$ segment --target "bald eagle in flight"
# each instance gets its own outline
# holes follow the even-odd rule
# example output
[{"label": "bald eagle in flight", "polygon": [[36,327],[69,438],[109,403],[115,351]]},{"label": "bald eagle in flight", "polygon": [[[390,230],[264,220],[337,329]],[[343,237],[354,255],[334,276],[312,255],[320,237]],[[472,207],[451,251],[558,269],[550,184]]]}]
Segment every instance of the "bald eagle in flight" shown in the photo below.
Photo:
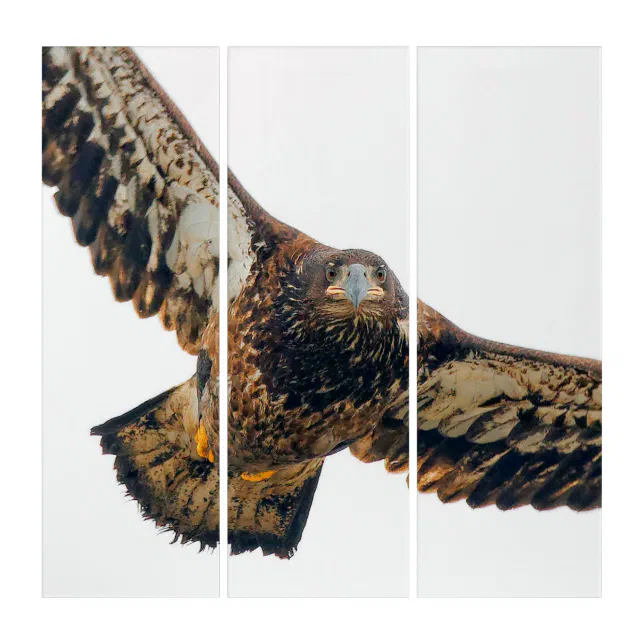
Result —
[{"label": "bald eagle in flight", "polygon": [[[219,310],[219,167],[177,108],[130,48],[44,48],[43,53],[43,182],[58,189],[54,197],[60,212],[70,218],[78,243],[89,248],[95,272],[110,278],[116,301],[131,301],[140,317],[158,316],[165,328],[176,332],[180,347],[196,357],[196,373],[190,380],[93,429],[105,453],[114,455],[118,480],[139,503],[143,514],[184,541],[214,547],[219,543]],[[369,251],[332,249],[267,214],[229,171],[228,180],[228,509],[228,541],[234,554],[256,549],[285,558],[292,556],[300,542],[325,459],[346,448],[364,462],[382,461],[390,473],[408,470],[409,300],[386,260]],[[442,502],[465,500],[473,509],[494,504],[503,511],[528,504],[541,511],[564,505],[579,512],[601,506],[601,362],[520,348],[472,337],[420,300],[418,307],[418,468],[418,490],[436,493]]]}]

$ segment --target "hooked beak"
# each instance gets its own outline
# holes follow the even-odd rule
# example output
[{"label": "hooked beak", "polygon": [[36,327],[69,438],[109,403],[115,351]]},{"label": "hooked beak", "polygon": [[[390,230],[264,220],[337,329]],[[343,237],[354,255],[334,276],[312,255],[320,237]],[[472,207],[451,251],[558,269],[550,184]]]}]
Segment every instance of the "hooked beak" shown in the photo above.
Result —
[{"label": "hooked beak", "polygon": [[346,293],[346,297],[351,300],[355,308],[358,308],[361,302],[366,296],[370,285],[367,279],[365,266],[361,264],[353,264],[349,266],[349,273],[346,281],[344,287]]}]

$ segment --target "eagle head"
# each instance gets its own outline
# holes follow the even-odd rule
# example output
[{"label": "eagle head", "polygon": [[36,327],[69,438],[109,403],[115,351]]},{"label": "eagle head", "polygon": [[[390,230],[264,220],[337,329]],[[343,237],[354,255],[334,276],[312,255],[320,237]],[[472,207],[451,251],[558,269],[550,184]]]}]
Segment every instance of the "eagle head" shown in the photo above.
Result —
[{"label": "eagle head", "polygon": [[377,254],[364,250],[351,249],[347,250],[325,249],[307,255],[301,262],[297,272],[304,298],[308,304],[309,313],[316,317],[319,322],[332,324],[338,321],[373,320],[385,323],[399,317],[401,306],[406,307],[406,297],[394,273],[383,259]]}]

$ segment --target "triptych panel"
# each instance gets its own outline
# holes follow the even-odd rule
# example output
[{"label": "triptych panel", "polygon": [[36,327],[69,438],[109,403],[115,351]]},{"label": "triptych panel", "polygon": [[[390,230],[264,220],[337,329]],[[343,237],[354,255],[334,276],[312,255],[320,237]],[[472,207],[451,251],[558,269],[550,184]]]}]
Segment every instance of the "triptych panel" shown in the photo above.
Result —
[{"label": "triptych panel", "polygon": [[[54,596],[217,596],[219,558],[198,555],[200,542],[170,547],[178,529],[179,539],[191,529],[189,489],[197,473],[185,476],[191,463],[192,408],[196,406],[196,393],[172,390],[195,374],[195,350],[181,351],[193,334],[192,299],[204,306],[194,286],[200,272],[193,265],[202,259],[187,246],[201,234],[195,212],[199,202],[215,209],[213,176],[166,98],[169,94],[214,154],[219,146],[219,52],[217,48],[163,48],[124,51],[116,48],[54,48],[43,52],[43,181],[49,185],[43,196],[43,347],[43,578],[44,594]],[[205,190],[192,182],[185,165],[193,164]],[[139,319],[128,305],[117,305],[114,301],[132,300]]]},{"label": "triptych panel", "polygon": [[[600,358],[601,352],[599,53],[596,48],[420,48],[418,54],[418,296],[463,329],[477,336],[555,353]],[[597,596],[600,592],[600,511],[580,511],[600,505],[601,447],[601,363],[497,346],[485,346],[474,337],[472,354],[460,364],[464,372],[431,368],[431,376],[443,386],[455,387],[464,396],[439,396],[440,403],[455,407],[449,417],[428,400],[441,390],[434,385],[426,395],[419,380],[419,449],[420,489],[439,493],[418,495],[418,579],[420,596]],[[443,437],[442,459],[459,462],[461,473],[434,482],[431,431],[424,432],[437,417]],[[460,377],[476,384],[468,389]]]},{"label": "triptych panel", "polygon": [[[228,588],[233,596],[401,596],[408,592],[408,491],[402,478],[388,475],[367,431],[408,388],[407,346],[400,323],[409,316],[404,288],[408,288],[408,51],[403,48],[234,48],[229,51],[228,84],[228,154],[233,202],[229,206],[229,249],[243,260],[229,263],[229,470],[229,533],[233,552],[253,551],[230,559]],[[262,471],[278,470],[263,481],[241,481],[236,471],[263,476]],[[356,455],[379,462],[362,465]],[[406,442],[406,428],[400,428],[398,440]],[[332,553],[334,566],[320,565]],[[252,257],[250,270],[243,264],[247,256]]]},{"label": "triptych panel", "polygon": [[[219,596],[219,563],[226,565],[229,597],[407,597],[411,562],[417,560],[418,596],[594,596],[600,593],[601,410],[600,324],[599,63],[597,49],[236,47],[225,50],[227,204],[220,204],[220,55],[218,48],[53,48],[43,51],[43,183],[44,273],[43,585],[46,596]],[[410,418],[410,350],[418,345],[417,418]],[[417,525],[410,525],[407,470],[418,467]],[[417,123],[410,123],[410,67],[416,69]],[[228,557],[220,558],[220,512],[226,512]],[[220,507],[220,460],[225,454],[227,507]],[[410,186],[417,182],[418,213],[409,213]],[[409,454],[409,430],[417,432],[418,454]],[[418,244],[418,267],[410,266],[410,244]],[[220,235],[220,215],[227,236],[226,262]],[[410,159],[410,137],[416,137],[418,159]],[[418,329],[409,325],[418,295]],[[411,292],[411,272],[417,271],[418,294]],[[409,552],[412,533],[417,533],[417,552]],[[484,341],[478,335],[530,349]]]}]

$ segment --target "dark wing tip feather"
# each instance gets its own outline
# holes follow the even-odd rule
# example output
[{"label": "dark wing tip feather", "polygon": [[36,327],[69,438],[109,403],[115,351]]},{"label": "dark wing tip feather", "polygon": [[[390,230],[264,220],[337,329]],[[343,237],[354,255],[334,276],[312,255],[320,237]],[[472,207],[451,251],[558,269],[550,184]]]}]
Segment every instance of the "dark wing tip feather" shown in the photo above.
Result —
[{"label": "dark wing tip feather", "polygon": [[464,498],[473,509],[495,504],[501,511],[529,505],[540,511],[563,506],[579,511],[601,507],[601,362],[522,348],[484,340],[466,333],[424,303],[419,302],[418,439],[419,450],[418,489],[422,492],[437,492],[441,501],[450,502]]},{"label": "dark wing tip feather", "polygon": [[[53,197],[61,213],[71,218],[75,237],[80,245],[90,247],[94,269],[98,275],[109,276],[117,302],[134,300],[137,313],[146,317],[159,311],[162,304],[180,290],[186,306],[166,308],[167,317],[185,313],[185,307],[214,307],[218,266],[215,253],[188,266],[186,259],[190,222],[183,227],[182,218],[191,205],[201,206],[200,217],[204,218],[206,209],[214,222],[219,206],[218,167],[185,119],[130,49],[90,47],[43,49],[42,177],[45,184],[59,188]],[[179,342],[186,351],[196,354],[209,316],[201,315],[188,319],[186,330],[176,318],[166,322],[166,328],[177,329]],[[171,267],[165,262],[172,242],[178,253]]]}]

